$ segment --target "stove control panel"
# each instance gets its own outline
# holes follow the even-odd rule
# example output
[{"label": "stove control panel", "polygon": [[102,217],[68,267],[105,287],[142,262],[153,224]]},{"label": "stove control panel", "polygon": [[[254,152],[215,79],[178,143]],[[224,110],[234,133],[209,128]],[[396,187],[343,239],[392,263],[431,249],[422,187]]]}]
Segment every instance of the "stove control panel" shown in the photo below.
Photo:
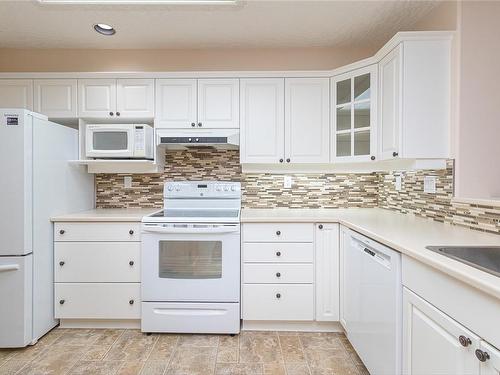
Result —
[{"label": "stove control panel", "polygon": [[185,182],[166,182],[164,185],[164,197],[168,198],[240,198],[241,194],[241,184],[238,182],[212,181],[189,181]]}]

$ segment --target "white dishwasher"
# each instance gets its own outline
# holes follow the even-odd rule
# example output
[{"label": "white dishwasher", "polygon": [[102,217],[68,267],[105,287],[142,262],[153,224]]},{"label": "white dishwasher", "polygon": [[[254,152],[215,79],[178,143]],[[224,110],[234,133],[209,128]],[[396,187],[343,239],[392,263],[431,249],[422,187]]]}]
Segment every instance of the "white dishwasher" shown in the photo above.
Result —
[{"label": "white dishwasher", "polygon": [[348,338],[369,371],[371,375],[401,375],[402,312],[401,254],[347,228],[342,228],[342,235],[343,248],[342,252],[343,306],[343,320]]}]

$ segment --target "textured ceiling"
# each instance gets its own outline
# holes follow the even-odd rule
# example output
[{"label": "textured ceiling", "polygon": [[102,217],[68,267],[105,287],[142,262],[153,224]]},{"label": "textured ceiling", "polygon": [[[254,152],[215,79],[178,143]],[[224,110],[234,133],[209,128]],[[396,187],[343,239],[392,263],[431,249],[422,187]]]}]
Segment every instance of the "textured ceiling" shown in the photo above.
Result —
[{"label": "textured ceiling", "polygon": [[[266,47],[339,47],[380,45],[398,31],[410,29],[415,22],[430,12],[438,3],[434,1],[307,1],[289,0],[271,1],[253,0],[241,1],[235,5],[186,5],[182,6],[136,5],[116,5],[112,6],[41,4],[34,0],[0,0],[0,48],[125,48],[138,49]],[[117,35],[110,37],[100,36],[91,27],[96,22],[109,23],[117,29]]]}]

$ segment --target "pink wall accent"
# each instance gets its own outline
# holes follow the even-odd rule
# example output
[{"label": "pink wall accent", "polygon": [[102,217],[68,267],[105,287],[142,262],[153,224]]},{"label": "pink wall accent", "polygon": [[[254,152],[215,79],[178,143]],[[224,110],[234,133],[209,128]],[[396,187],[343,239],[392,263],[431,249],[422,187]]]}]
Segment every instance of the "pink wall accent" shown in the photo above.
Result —
[{"label": "pink wall accent", "polygon": [[475,1],[462,3],[460,21],[460,36],[459,117],[456,160],[456,196],[462,198],[481,198],[488,199],[495,198],[500,199],[500,89],[497,69],[500,65],[500,48],[498,48],[500,39],[500,2]]}]

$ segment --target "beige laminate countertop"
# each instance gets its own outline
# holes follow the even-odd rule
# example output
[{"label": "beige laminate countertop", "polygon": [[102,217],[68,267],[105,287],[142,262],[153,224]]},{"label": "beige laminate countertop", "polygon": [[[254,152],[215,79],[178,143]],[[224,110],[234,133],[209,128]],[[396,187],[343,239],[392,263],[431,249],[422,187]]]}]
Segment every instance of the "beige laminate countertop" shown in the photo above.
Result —
[{"label": "beige laminate countertop", "polygon": [[262,223],[285,222],[332,223],[339,223],[355,231],[365,235],[383,244],[433,267],[493,296],[500,299],[500,278],[426,249],[430,245],[469,245],[500,246],[500,235],[490,234],[453,225],[438,222],[408,214],[403,214],[388,210],[376,208],[330,209],[294,209],[278,208],[276,209],[243,209],[241,213],[241,223],[248,223],[257,222]]},{"label": "beige laminate countertop", "polygon": [[143,216],[145,216],[160,210],[159,208],[149,208],[145,209],[137,208],[131,208],[127,209],[95,209],[57,216],[51,217],[51,221],[56,222],[140,222]]}]

